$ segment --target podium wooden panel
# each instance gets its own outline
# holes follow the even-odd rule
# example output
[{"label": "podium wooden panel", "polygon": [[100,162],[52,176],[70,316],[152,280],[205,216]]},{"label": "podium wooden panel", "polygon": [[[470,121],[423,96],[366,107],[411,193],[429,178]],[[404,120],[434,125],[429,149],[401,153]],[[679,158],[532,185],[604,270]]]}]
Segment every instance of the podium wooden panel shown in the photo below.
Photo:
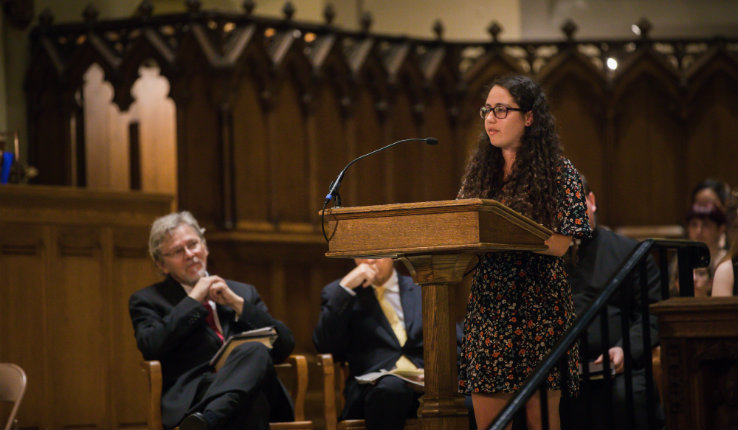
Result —
[{"label": "podium wooden panel", "polygon": [[521,250],[533,251],[546,249],[544,242],[553,232],[495,201],[482,199],[455,200],[358,207],[334,208],[325,211],[326,229],[329,239],[328,257],[346,258],[361,257],[391,257],[403,262],[411,273],[416,283],[422,285],[423,329],[425,372],[425,393],[418,413],[424,429],[459,429],[468,427],[467,411],[463,404],[463,398],[458,392],[455,325],[450,311],[453,307],[454,295],[449,292],[450,285],[460,281],[469,263],[476,254],[487,252]]},{"label": "podium wooden panel", "polygon": [[697,429],[738,428],[738,409],[736,409],[738,380],[738,297],[675,297],[652,305],[651,310],[658,315],[661,347],[661,357],[666,429]]}]

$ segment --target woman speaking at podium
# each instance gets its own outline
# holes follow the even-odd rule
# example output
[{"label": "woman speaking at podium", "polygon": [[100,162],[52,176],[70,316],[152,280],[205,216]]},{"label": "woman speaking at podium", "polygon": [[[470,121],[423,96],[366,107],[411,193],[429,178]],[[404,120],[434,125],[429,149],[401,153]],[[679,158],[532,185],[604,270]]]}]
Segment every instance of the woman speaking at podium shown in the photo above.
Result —
[{"label": "woman speaking at podium", "polygon": [[[552,230],[554,234],[546,240],[547,250],[536,253],[523,251],[489,253],[483,256],[474,276],[465,321],[459,375],[460,390],[471,395],[478,428],[486,428],[575,319],[574,306],[562,258],[573,238],[585,238],[591,235],[579,174],[569,160],[563,157],[553,118],[540,86],[527,76],[515,75],[501,78],[492,83],[484,105],[479,109],[485,131],[480,135],[478,147],[467,164],[458,197],[495,199]],[[554,367],[547,378],[549,422],[551,428],[560,428],[558,406],[562,388],[574,394],[579,390],[578,350],[575,346],[567,352],[568,368]],[[539,396],[535,394],[526,405],[528,428],[541,428]],[[566,387],[561,387],[561,372],[566,372]]]}]

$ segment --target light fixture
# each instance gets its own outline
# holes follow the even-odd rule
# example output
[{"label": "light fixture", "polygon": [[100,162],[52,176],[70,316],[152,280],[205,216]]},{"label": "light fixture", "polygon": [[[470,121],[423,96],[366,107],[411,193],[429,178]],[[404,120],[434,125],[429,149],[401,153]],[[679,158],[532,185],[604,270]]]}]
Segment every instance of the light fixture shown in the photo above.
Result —
[{"label": "light fixture", "polygon": [[611,70],[616,70],[618,66],[618,63],[616,59],[612,57],[608,57],[610,58],[607,58],[606,63],[607,67]]}]

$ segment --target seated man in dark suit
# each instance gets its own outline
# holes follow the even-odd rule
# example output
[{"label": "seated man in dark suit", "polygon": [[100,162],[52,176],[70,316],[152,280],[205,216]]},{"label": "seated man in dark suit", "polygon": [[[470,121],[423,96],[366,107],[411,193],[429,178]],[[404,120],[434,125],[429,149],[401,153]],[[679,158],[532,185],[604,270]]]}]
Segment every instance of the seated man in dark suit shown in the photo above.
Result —
[{"label": "seated man in dark suit", "polygon": [[420,394],[414,391],[403,380],[390,376],[384,376],[374,384],[359,384],[354,377],[382,369],[389,370],[396,368],[411,371],[423,368],[423,346],[421,302],[421,289],[408,276],[399,276],[395,270],[391,259],[355,259],[357,267],[341,279],[333,282],[324,288],[321,297],[321,313],[313,337],[317,350],[322,353],[331,353],[337,361],[348,361],[350,372],[344,394],[346,403],[340,419],[366,419],[367,429],[402,429],[407,418],[416,416]]},{"label": "seated man in dark suit", "polygon": [[[162,216],[153,223],[149,240],[149,251],[156,265],[166,277],[163,281],[138,291],[130,297],[129,308],[138,347],[146,360],[157,360],[161,362],[163,376],[162,405],[162,421],[166,428],[234,428],[267,429],[270,421],[289,421],[294,419],[291,401],[275,374],[273,363],[284,361],[294,348],[293,334],[283,323],[271,317],[253,286],[208,275],[206,270],[208,251],[203,231],[189,211]],[[279,335],[271,350],[259,342],[244,343],[235,348],[217,373],[208,363],[228,336],[248,330],[272,325]]]},{"label": "seated man in dark suit", "polygon": [[[603,345],[599,317],[594,319],[587,332],[588,349],[581,351],[581,363],[593,362],[602,363],[603,346],[607,347],[611,368],[616,372],[612,389],[613,411],[613,421],[607,421],[605,410],[608,389],[602,379],[591,381],[589,398],[580,397],[567,400],[562,399],[561,407],[562,427],[569,429],[629,429],[624,376],[625,352],[623,348],[621,316],[626,306],[626,300],[630,301],[629,335],[632,363],[632,378],[634,397],[634,423],[636,429],[648,428],[646,397],[645,351],[643,346],[643,317],[641,310],[640,276],[636,275],[627,285],[627,294],[616,293],[607,306],[609,345]],[[581,176],[585,194],[590,225],[593,233],[591,238],[581,242],[569,261],[568,273],[577,315],[583,315],[602,292],[611,278],[637,245],[637,241],[615,233],[596,223],[596,199],[585,178]],[[652,304],[660,299],[659,270],[650,256],[647,261],[647,301]],[[658,329],[656,315],[650,314],[648,324],[650,336],[650,349],[658,344]],[[653,411],[657,421],[657,428],[663,426],[663,413],[657,401]],[[589,413],[593,421],[590,426],[583,417]],[[654,394],[657,399],[658,395],[654,384]]]}]

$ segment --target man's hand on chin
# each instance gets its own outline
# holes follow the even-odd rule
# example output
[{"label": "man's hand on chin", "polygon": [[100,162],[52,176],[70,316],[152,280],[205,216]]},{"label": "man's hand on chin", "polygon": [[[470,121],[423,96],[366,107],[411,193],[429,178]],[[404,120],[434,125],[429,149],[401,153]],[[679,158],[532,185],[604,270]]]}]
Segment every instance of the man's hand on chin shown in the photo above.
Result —
[{"label": "man's hand on chin", "polygon": [[223,279],[217,276],[212,276],[213,281],[209,289],[209,298],[218,304],[230,307],[240,316],[243,308],[243,298],[236,294],[231,290]]}]

